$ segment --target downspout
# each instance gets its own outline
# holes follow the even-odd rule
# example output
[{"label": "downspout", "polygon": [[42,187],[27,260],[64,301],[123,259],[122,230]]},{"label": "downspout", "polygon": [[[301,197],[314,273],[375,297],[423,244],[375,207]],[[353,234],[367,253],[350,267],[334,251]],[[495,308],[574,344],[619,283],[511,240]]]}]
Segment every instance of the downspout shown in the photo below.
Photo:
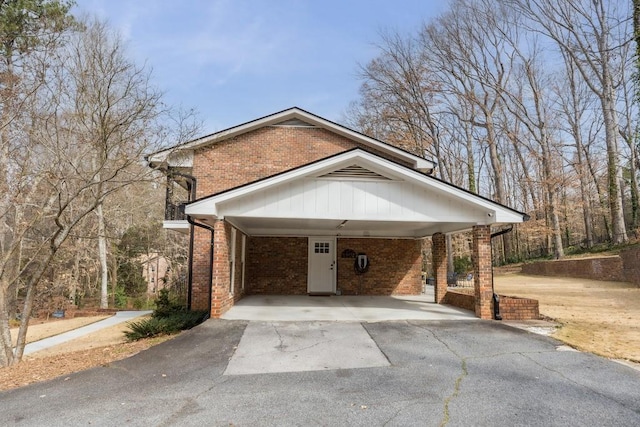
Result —
[{"label": "downspout", "polygon": [[[212,287],[213,271],[214,245],[214,228],[206,224],[195,222],[190,215],[187,215],[187,220],[192,226],[191,240],[193,241],[193,228],[196,226],[210,231],[210,244],[209,257],[208,280],[209,287],[208,306],[208,310],[206,316],[207,320],[210,316],[212,305]],[[189,309],[191,309],[191,299],[193,252],[193,243],[190,246],[189,262],[190,266],[189,277]]]},{"label": "downspout", "polygon": [[[493,253],[493,246],[491,243],[491,264],[492,282],[491,284],[492,288],[492,292],[494,304],[494,320],[502,320],[502,317],[500,313],[499,304],[499,296],[495,292],[494,288]],[[490,238],[491,240],[494,238],[510,232],[514,229],[512,223],[509,228],[501,230],[497,232],[491,234]]]}]

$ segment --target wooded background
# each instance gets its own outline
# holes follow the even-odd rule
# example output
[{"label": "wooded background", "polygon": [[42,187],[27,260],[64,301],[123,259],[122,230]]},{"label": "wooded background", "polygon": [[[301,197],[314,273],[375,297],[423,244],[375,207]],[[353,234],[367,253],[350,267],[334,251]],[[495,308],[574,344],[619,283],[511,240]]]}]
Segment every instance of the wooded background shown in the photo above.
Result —
[{"label": "wooded background", "polygon": [[638,135],[638,45],[634,40],[634,27],[638,19],[638,2],[585,0],[454,0],[445,14],[425,23],[417,33],[383,32],[378,43],[379,57],[360,67],[360,98],[352,103],[346,118],[353,128],[439,162],[436,174],[444,180],[529,214],[532,219],[505,236],[495,250],[501,263],[543,256],[563,257],[567,248],[572,251],[591,248],[599,244],[623,244],[638,237],[639,217],[638,171],[640,167]]}]

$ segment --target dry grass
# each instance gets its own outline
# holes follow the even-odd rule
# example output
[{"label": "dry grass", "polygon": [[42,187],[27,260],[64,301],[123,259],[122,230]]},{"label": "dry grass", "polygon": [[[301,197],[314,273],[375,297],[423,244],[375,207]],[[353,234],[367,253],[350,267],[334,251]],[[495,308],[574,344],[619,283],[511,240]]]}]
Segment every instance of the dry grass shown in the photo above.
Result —
[{"label": "dry grass", "polygon": [[541,314],[559,322],[562,326],[553,336],[578,349],[611,358],[622,359],[640,362],[640,289],[628,283],[598,281],[582,279],[508,274],[495,277],[495,289],[499,294],[532,298],[539,300]]}]

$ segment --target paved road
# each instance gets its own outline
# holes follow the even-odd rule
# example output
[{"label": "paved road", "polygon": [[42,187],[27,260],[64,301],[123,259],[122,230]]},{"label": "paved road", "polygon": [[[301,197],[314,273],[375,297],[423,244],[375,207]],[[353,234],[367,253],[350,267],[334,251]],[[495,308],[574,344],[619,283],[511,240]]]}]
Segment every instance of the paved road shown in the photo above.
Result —
[{"label": "paved road", "polygon": [[[352,426],[471,426],[529,425],[538,426],[640,426],[640,372],[594,355],[557,350],[560,342],[491,321],[401,321],[361,324],[363,328],[387,360],[386,366],[261,374],[224,375],[248,325],[246,321],[210,320],[176,338],[122,361],[48,382],[0,393],[0,416],[3,425],[50,426],[64,425],[217,426],[347,425]],[[298,335],[304,335],[305,327],[317,329],[317,322],[298,322]],[[278,345],[282,352],[293,351],[284,337]],[[331,333],[327,332],[324,339],[331,341]]]},{"label": "paved road", "polygon": [[24,355],[26,355],[55,346],[87,335],[93,332],[135,319],[135,318],[152,313],[152,311],[120,311],[113,316],[97,322],[54,336],[30,343],[25,346]]}]

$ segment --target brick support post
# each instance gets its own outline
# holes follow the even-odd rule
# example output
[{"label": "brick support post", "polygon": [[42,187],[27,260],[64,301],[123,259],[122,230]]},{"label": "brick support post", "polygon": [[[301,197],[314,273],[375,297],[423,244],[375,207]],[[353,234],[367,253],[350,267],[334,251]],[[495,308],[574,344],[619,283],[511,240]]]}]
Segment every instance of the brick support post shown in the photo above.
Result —
[{"label": "brick support post", "polygon": [[211,310],[211,318],[219,318],[228,308],[227,304],[230,297],[230,265],[229,252],[230,226],[223,220],[216,220],[214,227],[214,239],[213,276]]},{"label": "brick support post", "polygon": [[474,272],[475,304],[475,314],[482,319],[493,319],[493,301],[492,278],[491,241],[490,226],[473,226],[473,250]]},{"label": "brick support post", "polygon": [[432,252],[433,266],[435,278],[435,287],[434,291],[435,297],[435,303],[441,304],[444,300],[447,290],[447,262],[446,239],[444,234],[440,233],[437,233],[432,236]]},{"label": "brick support post", "polygon": [[194,239],[194,246],[192,264],[192,284],[191,309],[196,310],[208,310],[209,306],[209,295],[211,284],[210,256],[211,246],[211,232],[199,227],[193,227]]}]

